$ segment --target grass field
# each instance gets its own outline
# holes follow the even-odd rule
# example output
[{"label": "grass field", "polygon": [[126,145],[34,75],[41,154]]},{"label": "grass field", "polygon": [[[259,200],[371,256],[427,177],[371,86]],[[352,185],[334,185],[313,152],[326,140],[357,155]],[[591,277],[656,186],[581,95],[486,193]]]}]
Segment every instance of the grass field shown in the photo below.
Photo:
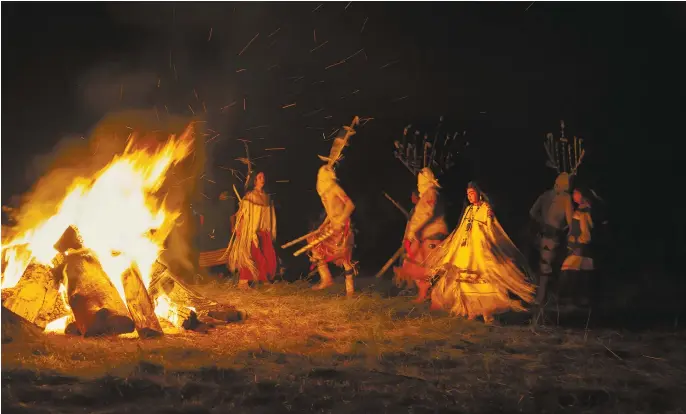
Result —
[{"label": "grass field", "polygon": [[208,333],[181,332],[145,342],[134,338],[87,339],[43,334],[2,345],[2,409],[15,413],[226,413],[334,412],[339,413],[425,413],[442,412],[479,413],[514,412],[683,413],[686,405],[686,332],[637,332],[552,328],[531,329],[524,316],[521,323],[489,326],[428,312],[428,305],[415,307],[407,297],[386,298],[368,282],[364,292],[352,299],[344,298],[341,285],[331,292],[311,292],[307,283],[280,283],[243,293],[226,284],[214,283],[200,289],[205,295],[248,311],[246,322],[217,327]]}]

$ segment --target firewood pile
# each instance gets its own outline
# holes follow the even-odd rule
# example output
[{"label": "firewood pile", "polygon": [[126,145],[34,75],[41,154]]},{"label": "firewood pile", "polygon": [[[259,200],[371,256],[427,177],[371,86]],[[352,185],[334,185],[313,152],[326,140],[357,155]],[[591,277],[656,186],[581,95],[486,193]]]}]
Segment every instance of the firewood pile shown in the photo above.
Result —
[{"label": "firewood pile", "polygon": [[221,304],[203,297],[183,282],[158,260],[153,266],[148,287],[144,283],[138,270],[132,267],[121,274],[124,298],[103,269],[95,254],[81,244],[78,231],[70,226],[54,246],[58,253],[49,266],[33,262],[29,265],[16,285],[2,291],[3,314],[9,311],[44,331],[50,322],[65,318],[64,333],[88,337],[131,333],[135,330],[140,338],[152,338],[162,336],[164,325],[204,332],[215,326],[245,320],[246,314],[231,306]]}]

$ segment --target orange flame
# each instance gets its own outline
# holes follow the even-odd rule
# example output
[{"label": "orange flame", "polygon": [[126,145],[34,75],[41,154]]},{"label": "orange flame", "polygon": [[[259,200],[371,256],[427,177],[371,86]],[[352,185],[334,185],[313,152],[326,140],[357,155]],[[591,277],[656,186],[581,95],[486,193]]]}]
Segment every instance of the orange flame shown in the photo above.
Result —
[{"label": "orange flame", "polygon": [[122,273],[132,266],[137,267],[147,288],[152,267],[162,250],[164,242],[181,212],[166,210],[158,193],[170,168],[190,153],[193,140],[188,137],[193,133],[190,125],[179,138],[172,135],[162,148],[152,154],[144,150],[134,148],[132,139],[122,154],[115,156],[113,160],[91,178],[76,178],[61,203],[55,207],[55,214],[38,223],[19,223],[21,229],[16,237],[3,244],[2,289],[15,286],[32,260],[50,267],[57,252],[53,246],[69,226],[75,227],[81,235],[84,247],[93,252],[126,303],[121,278]]}]

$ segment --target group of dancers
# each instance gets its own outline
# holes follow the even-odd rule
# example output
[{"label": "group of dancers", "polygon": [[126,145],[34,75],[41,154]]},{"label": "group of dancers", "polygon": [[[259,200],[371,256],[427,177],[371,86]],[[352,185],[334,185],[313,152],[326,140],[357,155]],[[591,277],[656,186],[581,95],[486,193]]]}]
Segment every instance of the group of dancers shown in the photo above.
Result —
[{"label": "group of dancers", "polygon": [[[469,182],[466,189],[467,205],[456,229],[450,232],[444,217],[444,211],[440,198],[440,184],[428,166],[418,171],[416,202],[408,220],[401,249],[401,264],[393,268],[396,279],[414,283],[418,290],[417,303],[431,300],[431,310],[445,310],[455,315],[473,319],[482,316],[485,323],[493,323],[495,315],[509,311],[525,311],[524,302],[542,304],[550,296],[559,296],[560,290],[587,285],[588,272],[593,269],[593,260],[588,252],[593,224],[590,213],[591,197],[581,188],[570,191],[570,180],[583,157],[583,152],[573,170],[560,172],[559,165],[553,164],[559,174],[554,188],[540,196],[530,211],[531,217],[539,224],[540,264],[537,274],[529,270],[527,261],[500,225],[486,195],[475,182]],[[354,237],[351,218],[355,205],[337,181],[335,168],[359,120],[355,118],[352,125],[344,127],[342,133],[335,139],[328,157],[319,157],[326,163],[318,170],[316,189],[326,213],[325,219],[316,230],[281,247],[286,248],[301,242],[308,243],[294,254],[308,253],[313,269],[317,269],[321,281],[312,289],[323,290],[334,284],[329,265],[333,264],[344,270],[346,295],[354,295],[354,279],[358,272],[357,263],[353,261]],[[248,177],[247,192],[240,201],[231,238],[224,254],[229,270],[239,275],[239,288],[249,288],[249,281],[268,282],[277,272],[277,258],[273,243],[276,238],[276,216],[274,206],[264,188],[266,176],[260,172]],[[558,248],[566,239],[568,252],[561,267],[562,275],[554,289],[554,295],[549,294]],[[572,296],[585,298],[583,291],[577,291]]]}]

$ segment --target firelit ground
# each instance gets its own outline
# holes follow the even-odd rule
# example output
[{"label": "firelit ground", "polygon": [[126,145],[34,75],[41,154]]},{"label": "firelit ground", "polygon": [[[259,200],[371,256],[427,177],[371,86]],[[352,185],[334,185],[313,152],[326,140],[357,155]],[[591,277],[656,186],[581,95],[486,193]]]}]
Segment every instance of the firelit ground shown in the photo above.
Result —
[{"label": "firelit ground", "polygon": [[248,311],[249,319],[243,323],[216,327],[208,333],[184,332],[145,342],[134,338],[86,339],[53,335],[25,336],[2,346],[2,409],[15,413],[229,413],[333,412],[337,413],[444,412],[476,413],[519,412],[677,413],[686,406],[686,332],[633,332],[553,328],[532,330],[527,324],[490,327],[428,312],[426,306],[414,307],[407,298],[385,298],[370,291],[350,300],[343,298],[341,285],[333,292],[311,292],[307,283],[275,284],[249,292],[218,284],[203,287],[203,293]]}]

